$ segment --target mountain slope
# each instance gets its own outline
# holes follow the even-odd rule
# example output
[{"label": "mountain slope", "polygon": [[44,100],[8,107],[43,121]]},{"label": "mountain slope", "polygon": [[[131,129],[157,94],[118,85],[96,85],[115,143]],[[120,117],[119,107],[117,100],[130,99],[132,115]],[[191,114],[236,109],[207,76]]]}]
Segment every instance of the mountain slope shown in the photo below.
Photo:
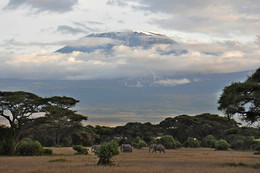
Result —
[{"label": "mountain slope", "polygon": [[[164,44],[171,45],[174,47],[177,43],[177,42],[164,35],[151,32],[135,31],[125,31],[123,32],[115,32],[99,33],[91,34],[82,38],[75,43],[70,45],[68,45],[62,48],[57,50],[56,52],[63,53],[70,53],[74,51],[87,52],[89,53],[99,49],[107,53],[111,53],[114,46],[122,45],[130,47],[141,47],[144,49],[148,49],[152,47],[154,45]],[[178,50],[172,49],[161,54],[176,54],[176,55],[185,53],[188,51],[184,50]]]}]

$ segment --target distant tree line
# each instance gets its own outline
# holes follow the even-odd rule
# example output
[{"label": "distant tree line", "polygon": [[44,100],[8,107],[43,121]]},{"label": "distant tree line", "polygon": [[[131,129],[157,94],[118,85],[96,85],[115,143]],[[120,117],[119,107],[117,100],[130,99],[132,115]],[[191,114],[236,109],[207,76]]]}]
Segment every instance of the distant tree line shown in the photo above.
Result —
[{"label": "distant tree line", "polygon": [[[231,148],[242,150],[254,149],[258,142],[255,140],[260,138],[260,129],[251,127],[240,127],[234,120],[230,120],[226,117],[222,117],[214,114],[205,113],[200,115],[193,116],[185,115],[180,115],[175,117],[167,118],[158,124],[132,122],[122,126],[113,127],[99,126],[94,127],[89,125],[85,126],[81,125],[70,127],[62,128],[62,134],[58,144],[57,141],[56,128],[50,128],[40,133],[35,133],[25,138],[24,140],[31,141],[39,141],[43,146],[48,147],[56,146],[57,147],[66,147],[78,145],[87,146],[91,146],[95,144],[99,144],[112,141],[112,140],[116,141],[118,145],[125,144],[130,144],[136,148],[146,147],[151,144],[156,143],[162,143],[168,149],[174,149],[182,147],[216,147],[215,142],[219,140],[224,140],[229,144]],[[9,140],[10,138],[6,136],[6,133],[2,133],[10,128],[2,126],[1,128],[1,139]]]}]

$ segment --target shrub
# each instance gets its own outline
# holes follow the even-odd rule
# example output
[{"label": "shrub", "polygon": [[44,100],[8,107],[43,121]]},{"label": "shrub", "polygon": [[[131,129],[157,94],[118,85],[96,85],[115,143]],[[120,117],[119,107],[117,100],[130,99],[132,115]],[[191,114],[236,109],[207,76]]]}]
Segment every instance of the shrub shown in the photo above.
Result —
[{"label": "shrub", "polygon": [[118,155],[119,153],[118,145],[116,141],[112,140],[114,141],[103,143],[97,151],[95,151],[95,153],[99,158],[99,160],[97,164],[104,165],[108,165],[112,163],[111,159],[114,155]]},{"label": "shrub", "polygon": [[215,146],[216,150],[228,150],[226,149],[230,148],[230,144],[225,140],[221,139],[215,142]]},{"label": "shrub", "polygon": [[140,149],[143,147],[147,147],[148,145],[146,142],[139,137],[138,137],[132,142],[132,146],[135,148]]},{"label": "shrub", "polygon": [[234,134],[230,135],[226,138],[228,138],[228,142],[230,142],[231,146],[231,148],[238,150],[250,149],[252,146],[253,142],[253,138],[250,136],[245,136]]},{"label": "shrub", "polygon": [[231,145],[231,149],[232,148],[236,150],[243,150],[245,148],[245,144],[243,140],[238,140],[234,141]]},{"label": "shrub", "polygon": [[176,141],[176,148],[181,148],[182,146],[182,144],[178,141]]},{"label": "shrub", "polygon": [[213,135],[207,135],[206,137],[202,139],[201,144],[202,147],[205,147],[214,148],[215,146],[216,139],[215,138]]},{"label": "shrub", "polygon": [[258,155],[260,152],[260,143],[257,143],[254,148],[257,152]]},{"label": "shrub", "polygon": [[159,143],[165,146],[166,149],[173,149],[180,148],[181,146],[181,144],[177,141],[170,135],[164,135],[166,136],[162,136],[159,140]]},{"label": "shrub", "polygon": [[74,145],[73,148],[76,152],[75,154],[83,155],[86,154],[84,155],[88,154],[88,149],[85,147],[81,145]]},{"label": "shrub", "polygon": [[53,151],[52,150],[47,148],[48,149],[43,149],[43,155],[53,155]]},{"label": "shrub", "polygon": [[186,148],[190,147],[188,148],[198,148],[200,146],[200,142],[195,138],[188,137],[188,138],[183,144],[184,147]]},{"label": "shrub", "polygon": [[39,141],[31,141],[27,142],[25,141],[21,143],[17,148],[17,154],[21,156],[38,156],[43,154],[43,148]]},{"label": "shrub", "polygon": [[257,150],[258,146],[260,147],[260,142],[256,141],[253,141],[252,146],[252,148],[250,149]]}]

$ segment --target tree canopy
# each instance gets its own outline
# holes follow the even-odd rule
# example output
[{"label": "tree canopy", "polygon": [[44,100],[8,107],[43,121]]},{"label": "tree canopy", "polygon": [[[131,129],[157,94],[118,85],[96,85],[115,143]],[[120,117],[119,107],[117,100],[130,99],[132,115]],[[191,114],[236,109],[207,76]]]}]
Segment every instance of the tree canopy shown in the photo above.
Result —
[{"label": "tree canopy", "polygon": [[202,139],[208,135],[213,135],[220,138],[222,135],[225,129],[228,129],[232,127],[237,127],[237,123],[233,120],[229,121],[226,117],[221,117],[215,114],[204,113],[199,115],[194,116],[184,115],[180,115],[172,118],[172,117],[167,118],[164,120],[160,122],[159,126],[164,129],[165,129],[167,134],[171,135],[175,138],[181,142],[183,142],[189,137],[197,138],[201,140]]},{"label": "tree canopy", "polygon": [[224,112],[228,118],[231,118],[236,114],[240,115],[241,118],[246,121],[250,123],[253,123],[260,120],[260,68],[259,68],[250,76],[248,78],[245,82],[236,82],[224,88],[218,102],[219,106],[218,109]]},{"label": "tree canopy", "polygon": [[[22,139],[35,133],[40,132],[44,130],[52,128],[56,128],[56,133],[60,135],[64,129],[70,127],[74,126],[79,125],[82,120],[87,120],[86,116],[76,113],[77,112],[70,109],[77,104],[79,101],[73,98],[64,96],[63,97],[57,96],[52,97],[48,98],[43,98],[32,93],[21,91],[12,92],[4,91],[0,91],[0,116],[4,118],[8,121],[11,130],[10,137],[13,141],[13,144],[9,144],[13,146],[11,153],[14,154],[18,145],[19,145]],[[36,113],[42,113],[41,116],[32,116]]]},{"label": "tree canopy", "polygon": [[13,148],[12,153],[16,152],[16,147],[28,132],[29,131],[27,130],[32,128],[33,124],[36,124],[32,116],[34,113],[38,113],[42,111],[42,108],[45,104],[46,103],[44,99],[32,93],[22,91],[12,92],[4,92],[0,91],[0,116],[4,117],[8,122],[12,131],[12,133],[14,140]]}]

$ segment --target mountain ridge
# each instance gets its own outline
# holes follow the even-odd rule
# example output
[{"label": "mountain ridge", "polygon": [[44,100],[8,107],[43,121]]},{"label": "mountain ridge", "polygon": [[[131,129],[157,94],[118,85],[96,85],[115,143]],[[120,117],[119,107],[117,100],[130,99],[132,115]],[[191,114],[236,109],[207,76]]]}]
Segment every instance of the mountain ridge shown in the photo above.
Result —
[{"label": "mountain ridge", "polygon": [[[73,45],[73,44],[65,46],[62,48],[57,50],[56,52],[61,53],[72,53],[73,51],[88,52],[88,53],[93,52],[98,49],[100,49],[104,51],[105,52],[110,53],[113,47],[118,45],[122,45],[130,47],[141,47],[145,49],[150,49],[153,45],[158,44],[164,44],[173,45],[177,44],[177,42],[162,34],[149,31],[115,31],[113,32],[109,32],[93,33],[86,36],[80,39],[80,41],[83,44],[77,43],[77,45]],[[95,45],[88,45],[93,42],[97,44]],[[178,51],[170,51],[170,55],[171,53],[175,53]],[[182,54],[185,51],[181,51]],[[179,50],[178,53],[180,53]]]}]

